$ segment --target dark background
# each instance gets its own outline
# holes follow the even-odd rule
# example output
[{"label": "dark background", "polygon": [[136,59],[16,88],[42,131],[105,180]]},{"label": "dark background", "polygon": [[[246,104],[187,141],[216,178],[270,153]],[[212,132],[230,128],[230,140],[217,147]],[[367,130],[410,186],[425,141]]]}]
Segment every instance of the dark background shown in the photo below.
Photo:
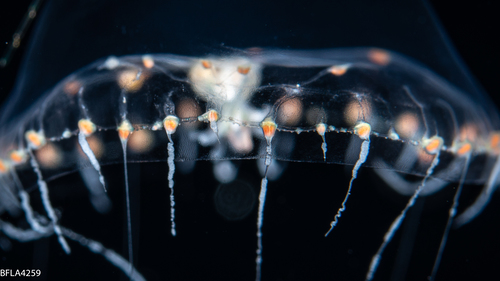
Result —
[{"label": "dark background", "polygon": [[[473,75],[490,95],[497,105],[500,104],[499,87],[497,83],[499,74],[498,67],[500,60],[498,53],[499,47],[497,36],[498,30],[497,11],[493,6],[493,1],[476,1],[472,3],[464,4],[448,1],[439,1],[432,4],[453,43]],[[498,255],[499,244],[497,238],[500,231],[496,223],[499,219],[498,200],[497,194],[484,213],[472,223],[462,229],[452,232],[449,243],[454,249],[446,252],[442,268],[439,273],[451,280],[470,280],[472,276],[495,276],[496,268],[500,259]],[[11,35],[17,27],[30,1],[17,1],[9,3],[9,7],[3,7],[0,11],[0,43],[10,42]],[[14,82],[18,66],[23,53],[24,43],[14,57],[12,63],[6,68],[0,70],[0,95],[2,99],[8,94]],[[245,268],[253,266],[246,264]],[[189,270],[196,270],[196,268],[190,268]],[[0,267],[3,268],[1,260]]]}]

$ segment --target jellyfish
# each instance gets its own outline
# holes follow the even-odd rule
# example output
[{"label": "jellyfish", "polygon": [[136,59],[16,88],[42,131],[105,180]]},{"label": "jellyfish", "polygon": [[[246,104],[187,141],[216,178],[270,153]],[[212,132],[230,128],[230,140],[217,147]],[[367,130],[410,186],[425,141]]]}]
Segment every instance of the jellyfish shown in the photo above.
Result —
[{"label": "jellyfish", "polygon": [[[0,115],[0,220],[2,256],[9,268],[39,269],[46,280],[70,276],[80,279],[180,280],[207,279],[258,280],[412,280],[449,278],[438,270],[451,257],[445,256],[457,227],[474,223],[493,196],[498,180],[499,126],[498,111],[456,60],[426,3],[361,3],[308,5],[257,3],[246,8],[232,2],[219,6],[204,2],[194,8],[185,4],[156,1],[140,4],[124,1],[119,5],[107,2],[51,1],[42,7],[16,84]],[[391,16],[380,18],[390,8]]]}]

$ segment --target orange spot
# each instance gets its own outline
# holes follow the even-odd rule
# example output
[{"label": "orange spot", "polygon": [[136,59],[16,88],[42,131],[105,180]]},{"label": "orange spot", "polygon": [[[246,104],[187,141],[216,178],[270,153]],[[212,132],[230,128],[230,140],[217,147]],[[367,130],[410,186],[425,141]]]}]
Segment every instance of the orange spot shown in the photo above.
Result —
[{"label": "orange spot", "polygon": [[368,123],[362,122],[360,123],[354,127],[354,133],[360,137],[362,139],[368,139],[371,132],[371,127]]},{"label": "orange spot", "polygon": [[163,122],[165,130],[166,130],[167,134],[171,134],[175,133],[176,129],[177,128],[179,123],[179,119],[176,116],[170,115],[166,117]]},{"label": "orange spot", "polygon": [[129,135],[130,135],[131,131],[125,130],[118,130],[119,136],[121,140],[123,140],[128,139]]},{"label": "orange spot", "polygon": [[319,135],[324,136],[324,135],[326,131],[326,125],[324,123],[320,123],[316,125],[316,130]]},{"label": "orange spot", "polygon": [[492,149],[496,149],[499,148],[500,144],[500,133],[493,133],[490,138],[490,146]]},{"label": "orange spot", "polygon": [[23,151],[18,150],[16,151],[12,151],[10,154],[10,158],[14,163],[18,164],[24,162],[26,155]]},{"label": "orange spot", "polygon": [[348,67],[347,65],[334,65],[336,66],[332,66],[329,70],[330,73],[336,76],[340,76],[344,75],[347,71]]},{"label": "orange spot", "polygon": [[238,66],[237,70],[240,74],[245,75],[249,73],[250,69],[250,67]]},{"label": "orange spot", "polygon": [[210,122],[215,122],[219,120],[219,116],[218,112],[212,109],[210,109],[210,110],[206,112],[200,116],[198,118],[199,121]]},{"label": "orange spot", "polygon": [[457,154],[460,156],[462,156],[470,152],[472,148],[472,147],[470,143],[465,143],[459,147],[457,151]]},{"label": "orange spot", "polygon": [[433,151],[435,150],[439,147],[440,143],[439,140],[435,140],[437,139],[433,140],[427,145],[426,145],[425,149],[429,151]]},{"label": "orange spot", "polygon": [[8,171],[8,167],[4,161],[0,160],[0,173],[4,173]]},{"label": "orange spot", "polygon": [[88,119],[80,119],[78,123],[79,130],[86,136],[88,136],[95,132],[96,128],[95,124],[91,121]]},{"label": "orange spot", "polygon": [[208,113],[208,119],[210,122],[214,122],[218,120],[219,118],[217,111],[213,110],[210,110]]},{"label": "orange spot", "polygon": [[430,154],[435,154],[441,147],[442,143],[442,139],[438,137],[434,137],[432,138],[427,140],[423,142],[425,150]]},{"label": "orange spot", "polygon": [[387,51],[379,49],[373,49],[368,52],[368,59],[372,62],[376,64],[384,66],[388,64],[390,62],[391,58],[390,54]]},{"label": "orange spot", "polygon": [[211,62],[206,60],[202,60],[201,63],[204,68],[208,69],[212,67],[212,66]]},{"label": "orange spot", "polygon": [[121,124],[118,128],[118,133],[121,140],[127,140],[130,135],[134,129],[128,120],[123,120]]},{"label": "orange spot", "polygon": [[142,57],[143,65],[147,68],[149,69],[154,67],[155,64],[153,58],[151,56],[147,55],[146,55]]},{"label": "orange spot", "polygon": [[36,133],[28,133],[27,136],[28,140],[36,147],[40,146],[41,144],[41,143],[40,139]]},{"label": "orange spot", "polygon": [[268,139],[272,138],[274,135],[277,127],[276,123],[270,120],[266,120],[261,123],[261,126],[263,130],[264,136]]},{"label": "orange spot", "polygon": [[25,137],[26,139],[31,145],[35,149],[45,144],[45,140],[44,136],[40,133],[38,133],[33,130],[30,130],[25,133]]}]

